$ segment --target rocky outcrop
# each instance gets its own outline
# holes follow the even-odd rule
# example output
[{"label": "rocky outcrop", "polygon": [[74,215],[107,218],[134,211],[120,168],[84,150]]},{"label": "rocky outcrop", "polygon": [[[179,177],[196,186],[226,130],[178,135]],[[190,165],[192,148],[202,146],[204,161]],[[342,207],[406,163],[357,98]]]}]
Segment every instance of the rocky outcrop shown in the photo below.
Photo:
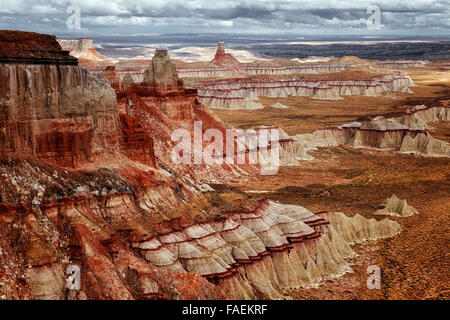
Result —
[{"label": "rocky outcrop", "polygon": [[[72,58],[66,65],[67,57],[60,59],[61,51],[54,53],[55,64],[39,63],[39,59],[35,58],[34,63],[28,64],[15,62],[0,64],[0,81],[2,85],[0,91],[0,102],[4,107],[0,116],[1,159],[23,159],[38,158],[57,165],[74,168],[94,162],[98,155],[117,152],[122,149],[129,155],[141,153],[141,160],[148,164],[156,164],[152,153],[151,138],[140,137],[137,127],[130,128],[130,122],[119,116],[114,90],[105,79],[96,77],[84,69],[72,64]],[[47,37],[47,46],[56,49],[60,47],[54,38]],[[51,51],[42,54],[44,61],[50,61]],[[7,46],[11,41],[2,43]],[[14,61],[12,56],[8,61]]]},{"label": "rocky outcrop", "polygon": [[[263,166],[267,166],[274,165],[273,161],[273,157],[277,157],[278,163],[275,165],[290,166],[294,166],[299,164],[296,158],[295,147],[295,140],[290,136],[281,128],[273,126],[261,126],[256,128],[245,130],[237,136],[238,143],[245,143],[245,149],[251,156],[259,159],[259,163]],[[264,134],[260,132],[265,131]]]},{"label": "rocky outcrop", "polygon": [[381,215],[387,215],[399,217],[406,217],[414,215],[419,214],[418,210],[413,207],[409,205],[405,199],[399,199],[395,194],[386,200],[384,204],[384,208],[378,210],[374,212],[374,214]]},{"label": "rocky outcrop", "polygon": [[312,157],[306,152],[322,147],[326,147],[342,145],[347,145],[356,148],[371,148],[387,150],[392,150],[404,153],[411,153],[424,156],[437,157],[450,157],[450,145],[445,141],[433,138],[427,130],[427,123],[434,121],[447,121],[449,108],[441,107],[431,108],[427,108],[423,106],[417,106],[408,110],[403,117],[387,119],[383,117],[376,117],[368,121],[360,122],[353,122],[337,127],[318,130],[311,134],[303,134],[295,136],[294,150],[299,160],[312,160]]},{"label": "rocky outcrop", "polygon": [[109,66],[105,68],[104,72],[104,76],[108,81],[111,85],[118,83],[118,79],[115,67],[113,66]]},{"label": "rocky outcrop", "polygon": [[184,64],[177,67],[177,72],[180,77],[185,78],[190,78],[227,77],[241,75],[245,75],[249,76],[256,75],[279,75],[296,74],[300,73],[305,74],[310,74],[334,72],[338,72],[349,69],[354,65],[321,63],[309,64],[296,63],[292,61],[280,63],[270,61],[272,62],[258,63],[259,62],[248,63],[244,65],[233,63],[228,63],[233,67],[227,67],[223,65],[218,66],[214,64]]},{"label": "rocky outcrop", "polygon": [[63,51],[57,42],[55,36],[34,33],[30,32],[0,31],[0,63],[3,64],[11,63],[18,64],[51,64],[74,65],[78,64],[77,59],[69,55],[69,51]]},{"label": "rocky outcrop", "polygon": [[276,61],[265,62],[259,63],[257,62],[246,64],[243,70],[246,74],[251,75],[280,75],[301,73],[308,74],[324,73],[337,72],[343,71],[351,68],[355,65],[351,64],[344,64],[322,63],[316,63],[312,64],[304,63],[296,63],[292,61],[286,62],[280,62]]},{"label": "rocky outcrop", "polygon": [[[36,157],[62,166],[75,167],[94,160],[96,154],[118,150],[120,146],[117,136],[119,125],[115,94],[106,80],[95,77],[85,70],[73,64],[74,59],[65,57],[54,37],[46,37],[45,41],[51,50],[41,54],[45,63],[41,64],[39,58],[35,58],[33,63],[23,63],[23,59],[17,61],[13,55],[8,58],[9,63],[0,64],[0,102],[3,106],[0,121],[1,158],[6,159]],[[3,40],[2,49],[9,45],[12,41]],[[37,36],[38,41],[42,41],[43,36]],[[33,37],[27,33],[22,37]],[[48,64],[52,59],[54,59],[54,64]]]},{"label": "rocky outcrop", "polygon": [[120,88],[117,92],[120,98],[134,93],[145,98],[148,105],[153,106],[164,113],[168,117],[175,120],[181,120],[190,121],[193,117],[193,107],[198,104],[196,90],[185,90],[182,81],[178,79],[174,63],[170,59],[166,49],[161,50],[156,50],[155,55],[152,60],[152,64],[147,69],[144,74],[143,82],[139,84],[132,82],[122,82]]},{"label": "rocky outcrop", "polygon": [[229,297],[238,299],[259,297],[282,298],[282,289],[310,285],[324,276],[340,274],[348,268],[345,258],[354,254],[349,245],[353,243],[382,238],[394,235],[400,231],[398,224],[388,220],[378,222],[361,217],[349,218],[342,214],[326,213],[331,217],[332,225],[321,216],[314,214],[300,206],[289,206],[271,202],[262,202],[256,211],[229,213],[224,220],[197,225],[134,245],[148,261],[161,267],[172,270],[193,272],[205,276],[222,288]]},{"label": "rocky outcrop", "polygon": [[149,86],[155,95],[166,95],[171,92],[177,92],[183,90],[183,83],[178,78],[176,71],[176,67],[174,63],[170,60],[167,49],[159,49],[155,51],[155,54],[152,59],[152,63],[149,67],[144,73],[144,77],[143,81],[145,85]]},{"label": "rocky outcrop", "polygon": [[[294,61],[277,60],[249,63],[244,66],[239,65],[237,61],[226,53],[223,47],[223,43],[220,43],[215,60],[209,65],[190,67],[186,63],[176,69],[179,75],[189,79],[189,87],[198,89],[200,102],[211,108],[226,109],[258,109],[263,107],[255,101],[261,96],[270,97],[305,96],[313,99],[330,100],[338,100],[347,95],[380,96],[388,96],[395,92],[412,92],[409,88],[415,84],[408,75],[399,72],[389,73],[377,71],[366,61],[351,56],[325,63],[306,64]],[[317,76],[304,76],[300,74],[317,74]]]},{"label": "rocky outcrop", "polygon": [[121,131],[120,140],[121,150],[124,155],[133,160],[155,168],[157,167],[157,163],[153,146],[153,140],[143,128],[141,124],[134,118],[126,114],[120,114],[120,125]]},{"label": "rocky outcrop", "polygon": [[414,128],[427,129],[432,129],[430,123],[444,121],[450,121],[450,108],[446,107],[428,107],[424,105],[418,105],[408,109],[404,115],[396,120],[401,123],[408,127]]},{"label": "rocky outcrop", "polygon": [[186,78],[197,77],[221,77],[243,75],[280,75],[300,73],[313,73],[336,72],[342,71],[351,68],[353,64],[310,63],[302,63],[292,60],[286,61],[276,60],[272,61],[254,62],[243,64],[238,61],[233,55],[225,52],[224,43],[219,41],[214,59],[207,63],[200,63],[184,64],[176,68],[180,77]]},{"label": "rocky outcrop", "polygon": [[209,64],[205,65],[197,65],[193,66],[189,65],[177,66],[177,74],[182,78],[196,78],[217,77],[223,77],[232,76],[236,72],[233,70],[228,68],[218,67],[214,65]]},{"label": "rocky outcrop", "polygon": [[[256,173],[258,169],[256,165],[235,165],[236,161],[231,164],[225,163],[211,166],[204,163],[194,163],[192,150],[189,154],[191,164],[173,162],[171,151],[176,144],[171,138],[173,132],[178,129],[184,129],[191,133],[191,137],[193,140],[194,126],[194,121],[200,121],[202,125],[202,134],[209,129],[219,130],[223,134],[225,147],[227,136],[225,126],[211,115],[207,109],[199,101],[196,89],[184,89],[183,81],[179,79],[175,71],[175,67],[168,54],[167,50],[157,50],[152,62],[145,74],[145,82],[139,83],[121,84],[116,90],[118,101],[119,110],[134,118],[154,142],[154,150],[159,162],[165,167],[183,175],[185,179],[194,181],[199,185],[208,182],[224,182],[233,179],[248,177]],[[208,146],[205,140],[204,147]]]},{"label": "rocky outcrop", "polygon": [[376,240],[388,237],[400,233],[401,229],[399,224],[388,219],[385,219],[378,221],[374,218],[368,219],[358,214],[352,217],[347,216],[341,212],[333,214],[326,213],[324,216],[330,221],[330,224],[343,239],[349,243],[360,243],[369,240]]},{"label": "rocky outcrop", "polygon": [[[196,297],[204,299],[232,298],[237,299],[268,298],[283,298],[283,289],[314,284],[326,276],[340,274],[349,269],[345,258],[354,254],[350,244],[394,235],[400,231],[397,223],[387,220],[380,221],[349,218],[342,214],[324,213],[314,214],[302,207],[285,205],[264,200],[253,205],[240,203],[233,204],[224,202],[202,209],[203,203],[194,201],[199,207],[185,206],[174,191],[176,184],[157,172],[146,176],[136,168],[128,167],[121,174],[113,169],[83,173],[69,173],[58,169],[24,162],[19,165],[1,165],[2,199],[10,203],[11,208],[1,214],[0,227],[7,228],[9,239],[18,239],[20,245],[15,244],[11,252],[2,244],[2,250],[8,259],[23,261],[15,266],[25,269],[29,295],[34,298],[111,299],[191,299]],[[68,265],[78,265],[81,271],[81,291],[66,290],[64,272]],[[15,226],[10,223],[19,201],[19,195],[40,205],[31,208],[25,219],[15,220]],[[14,281],[0,287],[0,293],[8,292],[8,297],[18,297],[13,291]],[[184,194],[184,199],[192,203],[192,198],[182,186],[177,192]],[[13,270],[7,270],[8,279],[13,279]],[[20,179],[21,185],[14,184],[14,179]]]}]

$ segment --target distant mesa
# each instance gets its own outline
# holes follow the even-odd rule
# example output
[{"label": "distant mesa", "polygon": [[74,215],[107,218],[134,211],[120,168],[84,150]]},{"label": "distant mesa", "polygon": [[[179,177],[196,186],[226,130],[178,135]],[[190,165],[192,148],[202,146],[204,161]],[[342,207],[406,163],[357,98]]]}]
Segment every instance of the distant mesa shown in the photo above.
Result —
[{"label": "distant mesa", "polygon": [[97,52],[94,46],[94,41],[90,38],[82,38],[74,40],[63,40],[57,39],[63,50],[71,51],[70,52],[71,55],[80,59],[89,60],[96,60],[100,61],[105,60],[111,59]]},{"label": "distant mesa", "polygon": [[314,56],[319,57],[338,57],[355,56],[364,59],[376,60],[423,59],[438,60],[450,58],[449,50],[450,46],[450,41],[427,41],[407,42],[387,41],[367,43],[362,43],[357,42],[323,43],[308,44],[302,43],[293,44],[285,43],[280,43],[275,46],[271,44],[259,44],[251,45],[250,49],[258,55],[289,59],[296,58],[306,58]]}]

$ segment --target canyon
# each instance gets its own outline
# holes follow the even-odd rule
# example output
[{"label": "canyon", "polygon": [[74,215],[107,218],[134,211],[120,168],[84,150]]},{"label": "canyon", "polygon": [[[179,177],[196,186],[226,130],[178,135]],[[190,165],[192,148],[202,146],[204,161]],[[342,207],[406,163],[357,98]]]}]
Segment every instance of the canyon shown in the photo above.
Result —
[{"label": "canyon", "polygon": [[[407,74],[400,72],[388,72],[379,68],[397,67],[404,68],[413,66],[418,67],[426,65],[427,61],[370,62],[354,57],[345,57],[324,62],[308,63],[303,63],[293,60],[284,60],[280,59],[260,62],[241,63],[230,54],[226,52],[223,42],[219,42],[215,57],[209,62],[188,63],[177,61],[176,71],[179,77],[183,79],[188,88],[197,89],[200,102],[210,108],[228,109],[232,110],[241,109],[259,109],[263,107],[257,101],[260,96],[270,97],[301,96],[310,97],[314,99],[339,100],[345,95],[388,96],[396,92],[411,92],[409,87],[415,85]],[[145,64],[135,62],[118,64],[108,67],[109,73],[114,72],[117,81],[121,83],[136,83],[144,81]],[[76,56],[87,56],[92,54],[93,45],[85,49],[84,54],[77,49],[83,45],[77,42],[83,40],[60,41],[67,50],[72,50]],[[105,67],[105,61],[99,64],[98,59],[94,58],[90,62],[82,61],[92,72],[102,72]]]},{"label": "canyon", "polygon": [[[194,133],[196,120],[202,122],[202,134],[211,128],[223,133],[228,129],[240,129],[214,111],[265,112],[265,99],[309,99],[323,103],[343,100],[350,96],[393,100],[393,95],[411,96],[414,82],[405,72],[386,70],[395,65],[391,62],[378,69],[374,64],[351,57],[327,63],[306,64],[278,61],[243,64],[226,52],[221,42],[213,61],[192,65],[171,59],[166,48],[157,49],[151,59],[119,64],[98,54],[89,40],[66,42],[49,35],[2,31],[0,35],[0,152],[0,295],[8,299],[291,299],[304,290],[323,287],[328,281],[354,273],[354,261],[359,259],[358,247],[386,239],[394,241],[406,231],[397,216],[407,219],[426,216],[394,197],[386,202],[386,211],[372,215],[345,212],[349,206],[331,208],[324,200],[324,207],[305,198],[305,205],[281,201],[265,193],[252,193],[247,189],[265,182],[259,175],[261,165],[226,163],[208,165],[179,163],[172,158],[174,130],[181,129]],[[304,160],[316,164],[315,154],[334,148],[392,150],[396,152],[445,160],[449,155],[448,143],[429,134],[434,125],[450,120],[449,107],[416,105],[398,117],[377,117],[307,133],[288,134],[279,124],[251,126],[256,129],[279,128],[280,135],[274,143],[279,143],[283,168],[302,167]],[[78,266],[81,272],[81,290],[66,288],[68,266]],[[271,101],[277,112],[293,110],[287,103]],[[411,68],[410,62],[403,62],[399,69]],[[425,68],[420,61],[414,68]]]}]

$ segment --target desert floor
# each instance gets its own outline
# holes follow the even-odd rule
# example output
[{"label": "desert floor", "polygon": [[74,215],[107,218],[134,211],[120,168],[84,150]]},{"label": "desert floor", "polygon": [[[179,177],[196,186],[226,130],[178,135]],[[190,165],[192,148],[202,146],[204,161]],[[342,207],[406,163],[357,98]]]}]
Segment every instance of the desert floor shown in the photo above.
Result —
[{"label": "desert floor", "polygon": [[[392,238],[354,246],[360,257],[351,260],[353,272],[338,278],[325,279],[318,288],[293,290],[288,292],[294,299],[450,299],[450,236],[449,229],[450,207],[450,158],[428,158],[385,151],[378,151],[345,147],[321,149],[312,154],[316,161],[303,161],[299,167],[282,167],[277,175],[260,177],[251,183],[237,183],[233,186],[245,191],[263,191],[271,199],[285,203],[302,205],[314,212],[323,211],[341,211],[349,215],[359,214],[378,219],[384,218],[372,214],[384,200],[394,194],[419,210],[420,214],[406,218],[392,218],[402,225],[402,234]],[[450,61],[440,61],[423,68],[400,70],[409,74],[416,84],[412,94],[397,94],[393,97],[371,97],[351,96],[339,101],[323,101],[300,97],[274,98],[261,98],[261,103],[267,107],[261,110],[241,111],[213,110],[221,119],[239,128],[248,128],[269,124],[281,127],[291,135],[310,132],[328,126],[334,126],[376,115],[399,116],[408,108],[420,104],[431,106],[449,106],[450,96]],[[366,285],[367,275],[366,270],[369,265],[377,265],[382,269],[381,289],[368,290]],[[450,123],[433,124],[432,136],[450,142]],[[288,109],[276,109],[269,106],[277,102],[293,107]]]}]

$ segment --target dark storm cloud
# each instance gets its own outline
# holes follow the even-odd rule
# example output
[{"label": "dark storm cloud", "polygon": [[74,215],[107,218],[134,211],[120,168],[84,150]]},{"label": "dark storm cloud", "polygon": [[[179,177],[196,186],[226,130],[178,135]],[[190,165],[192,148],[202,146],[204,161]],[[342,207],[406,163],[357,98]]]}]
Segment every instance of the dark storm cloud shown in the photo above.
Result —
[{"label": "dark storm cloud", "polygon": [[367,17],[367,15],[365,11],[358,9],[353,9],[337,10],[329,8],[325,9],[317,9],[307,10],[306,12],[314,16],[318,16],[318,17],[326,19],[331,19],[336,18],[340,20],[352,20],[359,19]]},{"label": "dark storm cloud", "polygon": [[203,18],[209,19],[217,19],[226,20],[240,18],[248,18],[257,20],[262,19],[269,19],[273,17],[274,12],[271,8],[265,7],[257,4],[251,5],[239,5],[233,8],[220,10],[212,9],[201,10]]},{"label": "dark storm cloud", "polygon": [[248,0],[244,1],[232,0],[190,0],[186,1],[142,0],[53,0],[42,2],[27,0],[0,0],[0,29],[26,29],[40,31],[64,32],[68,14],[66,10],[71,5],[79,6],[81,10],[82,27],[84,31],[95,32],[111,32],[116,33],[139,32],[145,33],[158,32],[252,32],[259,33],[296,32],[301,31],[319,33],[343,33],[366,32],[366,20],[369,15],[366,10],[369,5],[375,4],[381,7],[383,28],[384,32],[435,32],[447,35],[450,27],[449,0],[380,1],[376,2],[363,0],[359,1],[350,0],[332,1],[328,0],[302,1]]}]

